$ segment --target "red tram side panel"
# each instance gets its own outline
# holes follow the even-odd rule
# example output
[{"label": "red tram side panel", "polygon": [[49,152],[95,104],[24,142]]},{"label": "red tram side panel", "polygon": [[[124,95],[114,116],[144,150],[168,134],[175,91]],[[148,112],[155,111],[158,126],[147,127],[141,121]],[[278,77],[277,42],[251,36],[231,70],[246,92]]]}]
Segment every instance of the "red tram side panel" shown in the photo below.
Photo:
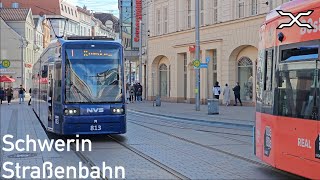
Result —
[{"label": "red tram side panel", "polygon": [[256,112],[256,155],[265,162],[277,168],[305,177],[313,179],[320,179],[320,144],[319,140],[320,130],[319,131],[320,122],[311,120],[300,119],[285,117],[279,117],[267,114],[260,113]]},{"label": "red tram side panel", "polygon": [[[276,168],[302,176],[311,179],[320,179],[320,118],[316,120],[294,118],[263,113],[256,111],[255,144],[255,152],[257,157],[268,164]],[[299,21],[310,23],[315,29],[300,28],[296,24],[289,28],[277,29],[280,24],[290,22],[292,19],[288,17],[280,17],[276,11],[270,12],[267,16],[265,23],[261,28],[260,33],[259,54],[261,54],[258,61],[258,69],[260,68],[262,77],[265,69],[261,67],[265,64],[263,51],[271,48],[276,51],[274,60],[278,63],[280,58],[279,47],[296,43],[306,42],[314,40],[320,40],[320,0],[294,0],[283,5],[277,9],[286,12],[290,12],[296,15],[300,12],[306,12],[310,10],[315,11],[309,16],[300,17]],[[266,97],[263,94],[261,85],[258,78],[257,91],[260,103],[264,102]],[[282,42],[277,39],[280,32],[285,36]],[[275,73],[275,78],[278,78]],[[318,107],[320,104],[318,101]]]}]

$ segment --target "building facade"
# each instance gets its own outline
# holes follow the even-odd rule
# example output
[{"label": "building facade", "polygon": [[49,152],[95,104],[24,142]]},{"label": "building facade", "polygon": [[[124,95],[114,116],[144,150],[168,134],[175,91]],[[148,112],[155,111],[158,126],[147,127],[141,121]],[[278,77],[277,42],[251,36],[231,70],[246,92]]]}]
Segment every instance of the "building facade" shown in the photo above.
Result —
[{"label": "building facade", "polygon": [[[213,98],[213,94],[212,89],[215,83],[219,81],[222,91],[227,83],[232,89],[238,81],[241,88],[241,99],[249,104],[253,104],[255,100],[255,86],[256,62],[258,55],[258,36],[260,25],[263,23],[266,13],[289,0],[269,0],[267,3],[263,0],[200,0],[200,13],[199,17],[200,23],[200,61],[205,65],[200,70],[200,98],[202,103],[206,103],[207,98]],[[195,58],[195,0],[180,0],[174,1],[162,0],[148,2],[148,17],[146,18],[150,37],[148,37],[146,58],[145,65],[146,70],[144,75],[148,81],[143,85],[147,87],[147,98],[151,99],[155,96],[160,95],[162,100],[177,102],[195,103],[195,69],[193,65]],[[232,91],[231,99],[234,99]],[[221,94],[220,99],[224,98]]]},{"label": "building facade", "polygon": [[32,66],[35,61],[35,51],[37,50],[34,39],[35,33],[35,27],[31,9],[21,8],[1,8],[0,12],[1,22],[1,28],[0,32],[1,36],[1,50],[0,61],[7,60],[10,62],[10,67],[6,68],[1,67],[0,74],[3,75],[9,76],[16,80],[12,85],[13,87],[17,87],[21,84],[26,88],[31,87],[28,83],[31,79],[32,70]]},{"label": "building facade", "polygon": [[92,15],[89,10],[88,11],[85,5],[83,8],[77,6],[77,10],[79,15],[80,24],[79,28],[80,32],[79,33],[80,36],[91,36],[92,34],[91,20]]}]

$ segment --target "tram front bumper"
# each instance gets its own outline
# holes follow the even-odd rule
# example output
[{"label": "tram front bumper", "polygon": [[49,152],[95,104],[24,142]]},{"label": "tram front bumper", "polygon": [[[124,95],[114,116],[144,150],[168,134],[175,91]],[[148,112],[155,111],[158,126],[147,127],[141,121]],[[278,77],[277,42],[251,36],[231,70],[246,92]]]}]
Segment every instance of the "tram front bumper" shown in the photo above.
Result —
[{"label": "tram front bumper", "polygon": [[122,134],[126,133],[126,115],[122,114],[123,115],[113,115],[91,116],[63,116],[62,130],[62,134],[68,135],[81,134]]}]

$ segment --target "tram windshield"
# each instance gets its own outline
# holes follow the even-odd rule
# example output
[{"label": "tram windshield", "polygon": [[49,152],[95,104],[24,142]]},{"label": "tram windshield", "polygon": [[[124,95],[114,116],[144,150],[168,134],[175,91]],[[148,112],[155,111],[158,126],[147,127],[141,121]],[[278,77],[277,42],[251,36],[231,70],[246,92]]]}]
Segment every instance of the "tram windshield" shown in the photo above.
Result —
[{"label": "tram windshield", "polygon": [[80,48],[66,48],[66,80],[66,84],[65,93],[66,103],[100,103],[117,102],[121,102],[122,93],[121,89],[121,81],[120,74],[121,76],[120,53],[120,49],[118,48],[111,49],[105,48],[93,48],[84,47]]}]

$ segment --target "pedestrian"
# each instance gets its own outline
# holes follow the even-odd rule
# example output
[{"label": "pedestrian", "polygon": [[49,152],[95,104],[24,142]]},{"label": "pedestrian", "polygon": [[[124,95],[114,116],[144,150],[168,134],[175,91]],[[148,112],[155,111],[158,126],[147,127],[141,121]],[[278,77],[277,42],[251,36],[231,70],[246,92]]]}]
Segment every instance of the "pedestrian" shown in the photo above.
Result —
[{"label": "pedestrian", "polygon": [[137,93],[138,89],[138,82],[135,82],[134,85],[135,92],[134,96],[134,100],[137,101],[137,97],[138,97]]},{"label": "pedestrian", "polygon": [[30,97],[28,104],[29,107],[31,104],[32,91],[30,87],[29,91]]},{"label": "pedestrian", "polygon": [[213,88],[213,93],[216,99],[219,99],[219,96],[221,92],[220,89],[219,82],[216,82],[215,86]]},{"label": "pedestrian", "polygon": [[6,92],[7,97],[8,105],[10,105],[12,97],[13,97],[13,91],[11,87],[8,87],[7,91]]},{"label": "pedestrian", "polygon": [[4,100],[5,96],[5,90],[4,92],[3,87],[0,87],[0,99],[1,105],[3,100]]},{"label": "pedestrian", "polygon": [[226,85],[225,83],[225,87],[223,91],[224,100],[226,104],[226,106],[229,106],[230,102],[230,96],[231,92],[230,94],[230,89],[227,83]]},{"label": "pedestrian", "polygon": [[137,90],[136,95],[137,93],[137,101],[142,101],[142,85],[139,83],[137,83]]},{"label": "pedestrian", "polygon": [[22,85],[20,85],[19,92],[19,103],[20,105],[23,101],[24,103],[24,93],[26,92],[24,88],[23,89]]},{"label": "pedestrian", "polygon": [[237,106],[237,101],[238,99],[242,107],[242,102],[240,98],[240,86],[238,82],[237,82],[235,87],[233,89],[235,98],[235,102],[234,106]]},{"label": "pedestrian", "polygon": [[135,94],[135,89],[133,84],[132,83],[129,90],[130,98],[130,102],[133,103],[134,101],[135,96],[136,92]]}]

